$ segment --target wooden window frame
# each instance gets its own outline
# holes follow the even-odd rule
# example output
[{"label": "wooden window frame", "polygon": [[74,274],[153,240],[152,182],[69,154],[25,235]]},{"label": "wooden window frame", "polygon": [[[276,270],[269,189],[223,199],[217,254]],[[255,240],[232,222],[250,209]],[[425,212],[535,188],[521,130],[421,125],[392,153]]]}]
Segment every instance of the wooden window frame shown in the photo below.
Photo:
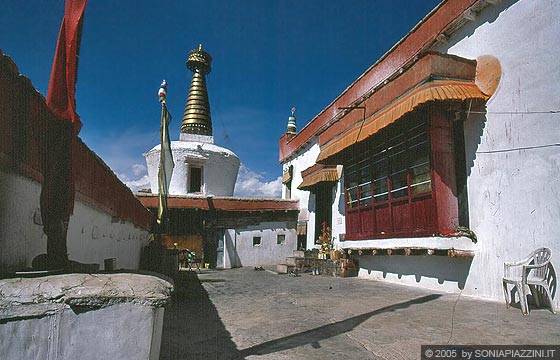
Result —
[{"label": "wooden window frame", "polygon": [[[345,198],[346,240],[355,240],[409,237],[420,237],[436,235],[442,232],[451,230],[458,225],[458,212],[453,145],[452,126],[444,109],[436,105],[428,105],[404,117],[381,131],[372,138],[354,146],[344,161],[345,177]],[[422,149],[411,148],[428,145],[427,153],[429,169],[426,173],[426,161],[418,164],[416,154],[423,154]],[[396,175],[404,172],[406,185],[402,184],[395,190]],[[423,168],[415,175],[426,180],[413,182],[413,169]],[[423,186],[429,185],[429,191],[414,193],[413,188]],[[399,153],[390,153],[399,146],[403,146],[405,154],[398,158]],[[385,172],[380,174],[373,169],[381,162],[386,162],[382,168]],[[405,163],[400,168],[391,168],[398,160]],[[385,178],[385,185],[380,187],[383,191],[376,193],[376,183],[382,185]],[[413,141],[415,137],[419,138],[418,145]],[[404,139],[401,144],[395,139]],[[416,136],[414,129],[419,129]],[[429,173],[429,181],[425,176]]]}]

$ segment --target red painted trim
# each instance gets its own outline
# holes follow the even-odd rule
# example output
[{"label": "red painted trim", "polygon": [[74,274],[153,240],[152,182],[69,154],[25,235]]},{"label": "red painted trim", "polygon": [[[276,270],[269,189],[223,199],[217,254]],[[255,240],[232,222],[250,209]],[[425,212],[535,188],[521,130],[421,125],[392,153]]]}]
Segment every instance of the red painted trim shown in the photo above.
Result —
[{"label": "red painted trim", "polygon": [[[414,65],[397,78],[387,84],[360,105],[366,107],[366,119],[375,114],[408,91],[422,82],[430,78],[446,78],[455,79],[474,80],[476,69],[476,61],[462,58],[456,56],[438,53],[427,53],[414,63]],[[319,145],[324,145],[337,136],[350,129],[358,122],[362,120],[363,113],[359,111],[354,110],[332,125],[319,135]]]},{"label": "red painted trim", "polygon": [[[238,198],[210,197],[198,197],[176,196],[171,196],[167,198],[168,208],[179,208],[188,209],[211,210],[234,211],[299,211],[298,200],[262,199]],[[137,197],[144,206],[148,208],[158,208],[158,195],[140,194],[138,192]]]},{"label": "red painted trim", "polygon": [[[436,41],[437,36],[443,32],[467,10],[480,0],[448,0],[439,5],[433,12],[429,14],[413,29],[380,59],[314,118],[295,136],[288,140],[284,135],[280,140],[279,161],[283,163],[303,146],[308,143],[340,112],[339,107],[348,107],[372,89],[381,84],[393,74],[410,62],[430,45]],[[352,117],[359,117],[359,114],[352,114]]]}]

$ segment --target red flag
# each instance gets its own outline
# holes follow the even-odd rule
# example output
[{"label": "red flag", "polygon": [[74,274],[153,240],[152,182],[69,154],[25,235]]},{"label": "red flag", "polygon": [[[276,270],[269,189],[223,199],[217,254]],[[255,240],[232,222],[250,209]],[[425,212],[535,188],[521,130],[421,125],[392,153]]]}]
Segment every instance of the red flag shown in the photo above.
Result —
[{"label": "red flag", "polygon": [[60,30],[51,73],[46,102],[49,108],[57,115],[72,122],[76,133],[78,133],[81,127],[81,122],[79,116],[76,112],[75,91],[75,87],[77,80],[77,69],[83,16],[87,0],[66,0],[65,11]]},{"label": "red flag", "polygon": [[[81,121],[76,111],[75,90],[82,23],[83,16],[87,0],[66,0],[65,11],[60,30],[53,63],[47,96],[46,103],[54,115],[43,136],[43,150],[45,155],[42,164],[43,184],[40,198],[42,219],[44,225],[43,230],[47,237],[47,257],[48,267],[54,269],[64,269],[68,267],[67,241],[67,232],[70,216],[73,212],[74,200],[74,176],[72,163],[77,154],[73,154],[73,145],[77,138],[77,134],[81,127]],[[59,117],[68,121],[58,121]]]}]

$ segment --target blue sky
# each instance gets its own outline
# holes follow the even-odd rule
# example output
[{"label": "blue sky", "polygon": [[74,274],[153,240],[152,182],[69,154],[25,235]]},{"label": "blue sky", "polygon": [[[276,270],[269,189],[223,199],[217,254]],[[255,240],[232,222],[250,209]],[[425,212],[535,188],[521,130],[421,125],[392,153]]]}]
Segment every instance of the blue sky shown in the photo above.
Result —
[{"label": "blue sky", "polygon": [[[185,65],[188,52],[200,43],[213,56],[212,71],[207,78],[215,141],[219,145],[234,150],[243,164],[235,194],[242,196],[279,196],[281,169],[278,159],[278,139],[285,131],[290,108],[295,105],[299,130],[314,117],[440,2],[436,0],[281,0],[129,1],[89,0],[86,10],[79,66],[77,90],[77,109],[84,125],[79,136],[132,188],[146,187],[144,153],[158,143],[160,107],[156,96],[162,78],[168,81],[168,107],[173,117],[170,132],[172,140],[178,140],[181,120],[191,75]],[[12,1],[0,0],[0,49],[15,60],[21,73],[30,78],[37,89],[46,95],[52,61],[65,1],[43,0]]]}]

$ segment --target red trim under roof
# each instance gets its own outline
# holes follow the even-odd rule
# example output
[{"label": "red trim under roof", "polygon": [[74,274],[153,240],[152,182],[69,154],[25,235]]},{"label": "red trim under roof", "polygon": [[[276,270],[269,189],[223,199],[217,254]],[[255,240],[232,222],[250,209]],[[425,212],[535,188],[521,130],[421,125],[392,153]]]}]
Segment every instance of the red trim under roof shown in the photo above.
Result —
[{"label": "red trim under roof", "polygon": [[[298,211],[298,200],[270,199],[239,198],[229,197],[207,197],[169,196],[167,199],[168,208],[187,209],[212,210],[231,211]],[[158,208],[158,198],[156,194],[149,194],[137,193],[136,196],[145,207],[150,208]]]},{"label": "red trim under roof", "polygon": [[[455,21],[461,17],[463,13],[480,1],[478,0],[448,0],[443,2],[427,16],[401,40],[355,81],[330,104],[314,118],[297,134],[289,137],[285,134],[280,138],[279,157],[280,163],[284,162],[303,146],[308,143],[326,127],[342,111],[337,108],[350,106],[373,89],[379,86],[400,69],[404,67],[436,41],[437,37],[452,26]],[[358,118],[361,112],[355,111],[347,115]]]}]

